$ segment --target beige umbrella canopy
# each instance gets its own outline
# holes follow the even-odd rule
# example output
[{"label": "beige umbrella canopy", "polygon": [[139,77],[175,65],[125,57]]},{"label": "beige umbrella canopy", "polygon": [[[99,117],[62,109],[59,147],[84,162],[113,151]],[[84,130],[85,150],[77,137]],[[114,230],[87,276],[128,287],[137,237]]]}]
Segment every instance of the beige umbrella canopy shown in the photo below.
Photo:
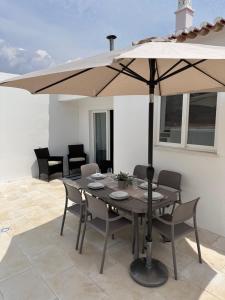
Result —
[{"label": "beige umbrella canopy", "polygon": [[71,94],[91,96],[139,95],[145,95],[149,94],[149,59],[156,59],[156,65],[155,80],[157,84],[155,87],[155,94],[162,95],[166,95],[189,92],[212,91],[224,90],[225,78],[225,48],[216,46],[183,43],[167,42],[153,42],[138,45],[122,50],[118,50],[84,59],[78,60],[55,67],[51,69],[31,73],[21,76],[13,78],[0,84],[3,86],[15,87],[25,89],[34,94]]},{"label": "beige umbrella canopy", "polygon": [[0,83],[0,85],[26,89],[34,94],[71,94],[91,96],[140,95],[146,95],[150,94],[149,111],[149,146],[148,157],[149,165],[147,174],[148,180],[148,200],[147,221],[148,229],[146,238],[147,244],[146,258],[137,259],[132,262],[130,268],[130,272],[133,279],[144,286],[155,287],[164,284],[167,280],[168,276],[168,272],[165,266],[161,262],[151,258],[152,226],[152,175],[154,170],[152,166],[153,140],[153,104],[154,94],[165,95],[193,92],[210,91],[225,91],[225,48],[216,46],[157,41],[153,41],[147,43],[134,46],[123,50],[115,51],[65,64],[48,70],[32,73],[22,76]]}]

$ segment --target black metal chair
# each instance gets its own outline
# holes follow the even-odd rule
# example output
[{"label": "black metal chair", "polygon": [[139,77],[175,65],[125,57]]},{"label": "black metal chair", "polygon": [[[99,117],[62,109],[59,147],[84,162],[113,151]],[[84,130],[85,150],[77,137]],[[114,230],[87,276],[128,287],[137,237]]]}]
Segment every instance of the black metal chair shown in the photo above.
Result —
[{"label": "black metal chair", "polygon": [[34,149],[37,159],[39,168],[39,180],[42,174],[46,175],[49,182],[49,180],[50,175],[61,172],[63,177],[63,156],[50,156],[48,148],[41,148],[37,149]]},{"label": "black metal chair", "polygon": [[[195,235],[196,239],[198,253],[199,263],[202,263],[200,247],[197,225],[196,216],[196,210],[198,202],[200,198],[181,204],[175,208],[173,215],[167,214],[160,216],[161,217],[156,216],[153,220],[153,226],[162,236],[171,241],[174,270],[174,276],[177,281],[177,266],[176,261],[175,244],[175,240],[191,232],[195,231]],[[193,217],[193,227],[185,223],[187,221]]]},{"label": "black metal chair", "polygon": [[[65,206],[64,211],[61,228],[60,234],[62,237],[63,233],[64,225],[66,217],[67,211],[79,217],[79,223],[77,235],[76,244],[76,250],[78,249],[82,222],[84,221],[85,203],[84,199],[83,201],[82,199],[82,195],[80,190],[73,186],[69,185],[69,184],[64,182],[65,192],[66,190]],[[68,200],[72,201],[73,203],[72,205],[68,206]]]},{"label": "black metal chair", "polygon": [[[103,271],[106,252],[107,247],[107,243],[109,236],[123,229],[128,226],[130,226],[131,222],[125,218],[108,209],[106,204],[101,200],[93,197],[86,193],[85,192],[86,198],[86,206],[85,219],[82,236],[80,247],[80,254],[82,253],[83,243],[87,225],[98,232],[104,236],[104,245],[102,258],[101,263],[100,272],[102,275]],[[92,214],[92,219],[88,221],[88,214]]]},{"label": "black metal chair", "polygon": [[69,174],[70,176],[70,172],[74,169],[78,169],[84,164],[86,164],[87,160],[87,156],[85,152],[84,153],[84,148],[83,144],[79,144],[75,145],[68,145],[69,152],[68,156],[68,160]]}]

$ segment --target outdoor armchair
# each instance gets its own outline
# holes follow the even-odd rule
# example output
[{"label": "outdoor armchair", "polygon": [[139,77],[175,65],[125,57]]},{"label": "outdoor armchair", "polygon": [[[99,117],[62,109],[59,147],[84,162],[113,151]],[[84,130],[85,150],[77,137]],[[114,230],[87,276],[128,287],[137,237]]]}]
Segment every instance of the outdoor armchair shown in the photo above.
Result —
[{"label": "outdoor armchair", "polygon": [[133,172],[133,175],[140,179],[146,180],[147,178],[147,170],[148,166],[142,165],[136,165]]},{"label": "outdoor armchair", "polygon": [[[198,198],[191,201],[181,204],[175,208],[173,215],[165,214],[159,217],[155,216],[153,220],[153,227],[164,237],[169,241],[171,241],[174,270],[174,276],[177,281],[177,268],[176,259],[175,244],[175,240],[189,233],[194,231],[195,235],[198,253],[199,263],[202,263],[200,245],[199,241],[197,225],[196,216],[196,210],[198,202],[200,198]],[[193,221],[193,227],[187,224],[186,225],[186,221],[190,220],[192,217]]]},{"label": "outdoor armchair", "polygon": [[39,180],[42,174],[46,175],[49,181],[50,174],[51,175],[55,173],[61,172],[63,177],[63,156],[50,156],[48,148],[41,148],[37,149],[34,149],[34,151],[36,155],[38,163],[39,171]]},{"label": "outdoor armchair", "polygon": [[87,160],[87,156],[85,152],[84,153],[84,148],[83,144],[79,144],[75,145],[68,145],[69,154],[68,155],[68,159],[69,175],[71,170],[72,171],[74,169],[78,169],[82,166],[80,165],[86,164]]}]

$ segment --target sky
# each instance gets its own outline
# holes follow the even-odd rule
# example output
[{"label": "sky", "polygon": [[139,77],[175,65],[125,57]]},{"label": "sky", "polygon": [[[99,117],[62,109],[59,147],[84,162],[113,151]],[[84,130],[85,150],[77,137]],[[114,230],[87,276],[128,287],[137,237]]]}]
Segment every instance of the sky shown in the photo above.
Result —
[{"label": "sky", "polygon": [[[105,37],[109,34],[114,34],[118,37],[115,43],[115,48],[121,48],[131,45],[132,41],[136,41],[151,36],[165,36],[175,32],[175,17],[174,12],[177,7],[177,0],[0,0],[0,72],[4,72],[20,74],[49,67],[66,62],[66,61],[89,56],[106,51],[109,47],[108,42]],[[225,17],[225,0],[192,0],[194,11],[195,9],[194,25],[199,26],[203,21],[213,22],[216,17],[221,16]]]}]

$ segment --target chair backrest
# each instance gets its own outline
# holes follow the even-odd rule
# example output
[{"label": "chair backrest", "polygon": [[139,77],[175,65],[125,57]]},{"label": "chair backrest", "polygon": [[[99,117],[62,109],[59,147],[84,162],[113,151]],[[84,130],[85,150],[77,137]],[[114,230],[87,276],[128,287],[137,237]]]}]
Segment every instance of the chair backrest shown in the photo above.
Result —
[{"label": "chair backrest", "polygon": [[144,179],[143,180],[147,178],[147,166],[143,165],[136,165],[133,172],[133,175],[140,179]]},{"label": "chair backrest", "polygon": [[176,172],[165,170],[161,170],[158,177],[158,184],[161,185],[165,186],[178,190],[180,190],[181,180],[181,174]]},{"label": "chair backrest", "polygon": [[37,148],[39,149],[34,149],[34,151],[36,155],[36,157],[41,159],[44,158],[48,158],[50,156],[48,148]]},{"label": "chair backrest", "polygon": [[81,166],[81,175],[82,177],[86,177],[91,175],[97,172],[99,172],[99,168],[98,164],[94,163],[90,163],[92,164],[86,164]]},{"label": "chair backrest", "polygon": [[78,157],[83,155],[84,153],[84,148],[83,144],[78,144],[76,145],[68,145],[69,153],[71,156]]},{"label": "chair backrest", "polygon": [[82,203],[82,197],[80,192],[75,186],[69,185],[70,184],[64,182],[64,186],[66,191],[66,197],[70,200],[75,203],[80,204]]},{"label": "chair backrest", "polygon": [[85,194],[87,202],[87,206],[88,210],[92,215],[93,218],[97,217],[103,220],[107,220],[108,218],[108,210],[106,205],[102,200],[95,198],[90,195],[86,193]]},{"label": "chair backrest", "polygon": [[199,197],[191,201],[184,203],[181,204],[175,208],[172,219],[172,222],[175,224],[181,223],[186,221],[194,217],[196,213],[196,209],[198,202],[200,198]]}]

